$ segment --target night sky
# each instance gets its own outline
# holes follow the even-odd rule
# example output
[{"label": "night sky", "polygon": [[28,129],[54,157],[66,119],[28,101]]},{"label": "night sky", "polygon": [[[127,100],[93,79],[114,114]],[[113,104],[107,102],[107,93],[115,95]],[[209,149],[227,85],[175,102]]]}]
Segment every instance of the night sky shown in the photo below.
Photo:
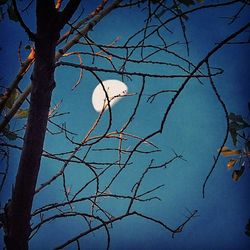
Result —
[{"label": "night sky", "polygon": [[[225,114],[213,91],[208,79],[202,79],[202,84],[196,79],[192,79],[180,95],[171,110],[164,126],[163,132],[149,140],[162,151],[149,154],[136,153],[131,160],[132,164],[128,166],[108,191],[112,193],[131,194],[130,190],[152,160],[159,165],[174,157],[175,152],[184,159],[177,159],[166,167],[150,172],[145,178],[140,190],[140,194],[164,183],[163,187],[148,195],[147,198],[156,196],[160,198],[144,202],[136,202],[132,209],[161,221],[174,228],[181,224],[194,210],[198,210],[197,216],[191,219],[180,233],[173,238],[171,233],[159,225],[144,219],[133,216],[114,223],[110,229],[111,249],[249,249],[250,238],[243,232],[250,216],[249,177],[249,165],[238,182],[234,182],[231,177],[233,170],[227,170],[227,163],[230,158],[221,156],[215,169],[207,183],[205,191],[205,198],[202,197],[202,185],[212,165],[225,136],[226,128]],[[171,32],[163,28],[161,34],[168,45],[176,43],[168,48],[196,64],[214,47],[229,35],[237,30],[249,21],[249,7],[244,8],[239,17],[230,26],[228,17],[235,15],[243,4],[235,4],[228,7],[198,11],[190,14],[185,22],[187,38],[189,42],[190,55],[188,55],[179,20],[172,22],[167,26]],[[80,142],[98,116],[91,103],[92,93],[99,81],[90,73],[84,70],[81,82],[73,91],[71,90],[79,76],[79,69],[63,66],[56,68],[55,76],[57,85],[53,93],[52,107],[62,100],[58,113],[68,113],[52,119],[59,124],[66,123],[68,129],[75,133],[73,140]],[[229,112],[234,112],[249,121],[248,103],[250,99],[250,73],[249,66],[250,48],[248,43],[226,45],[209,59],[213,72],[217,72],[219,67],[225,71],[213,78],[215,85]],[[148,100],[150,95],[164,89],[177,89],[185,78],[147,78],[137,113],[126,132],[143,138],[160,128],[163,115],[173,96],[173,93],[163,93],[157,96],[151,104]],[[145,25],[147,9],[134,7],[129,9],[123,8],[114,11],[107,16],[88,34],[96,43],[110,44],[117,38],[116,45],[121,46],[125,44],[128,38]],[[0,47],[0,66],[1,85],[8,86],[15,76],[20,66],[17,54],[19,42],[22,41],[22,55],[24,59],[28,53],[23,47],[30,43],[20,26],[6,17],[0,24]],[[30,241],[30,250],[52,249],[88,228],[86,222],[80,217],[55,220],[45,225]],[[120,130],[133,111],[143,82],[141,77],[123,78],[120,75],[98,71],[98,75],[102,80],[115,79],[122,81],[127,85],[130,96],[124,97],[112,108],[112,126],[110,131]],[[83,165],[75,164],[69,165],[65,172],[67,186],[72,194],[81,188],[93,175]],[[61,176],[54,184],[49,186],[35,196],[34,209],[49,203],[57,202],[65,200]],[[184,72],[177,67],[162,65],[150,65],[139,63],[128,63],[126,71],[159,74],[179,74]],[[44,150],[55,153],[71,151],[75,146],[65,139],[64,134],[54,135],[47,133]],[[1,195],[1,208],[9,197],[15,176],[20,154],[19,150],[11,149],[9,174]],[[107,237],[103,228],[79,240],[83,249],[106,249]],[[42,158],[38,187],[61,168],[63,163]],[[126,208],[128,201],[108,198],[98,201],[114,216],[121,214]],[[88,156],[88,161],[113,162],[117,159],[117,151],[91,151]],[[162,61],[180,64],[188,70],[188,65],[165,52],[161,52],[151,56],[149,60]],[[84,65],[111,69],[110,64],[103,58],[97,58],[92,65],[92,56],[82,55]],[[87,15],[100,1],[82,1],[81,7],[74,17]],[[107,110],[92,135],[99,135],[106,130],[110,114]],[[22,14],[25,21],[33,30],[35,29],[34,6]],[[103,139],[94,149],[118,147],[118,141]],[[102,176],[100,183],[100,190],[104,188],[118,167],[116,166]],[[91,207],[89,201],[74,205],[79,211],[89,213]],[[15,119],[11,123],[11,129],[16,130],[24,125],[27,119]],[[147,45],[163,44],[156,34],[145,41]],[[22,91],[30,81],[31,70],[29,71],[19,85]],[[129,150],[138,142],[135,138],[124,141],[124,148]],[[71,51],[82,51],[91,53],[90,47],[85,45],[77,45]],[[250,29],[232,41],[248,41]],[[93,184],[81,194],[87,196],[93,193]],[[143,33],[130,41],[129,46],[137,43],[142,37]],[[65,61],[80,62],[76,56],[61,59]],[[225,146],[235,149],[230,135]],[[149,151],[153,149],[150,145],[143,144],[139,149]],[[18,139],[8,143],[22,146],[22,140]],[[64,249],[77,249],[77,244],[73,243]],[[141,50],[137,50],[132,58],[139,59]],[[78,156],[83,158],[87,148],[80,150]],[[50,122],[48,128],[52,131],[58,131]],[[205,63],[201,68],[203,73],[207,74]],[[114,58],[113,64],[120,66],[120,62]],[[119,56],[125,56],[125,51],[120,49]],[[169,17],[167,13],[161,17],[163,21]],[[35,225],[39,220],[38,216],[32,221]],[[153,17],[151,24],[159,24]],[[144,50],[145,56],[153,50]],[[24,103],[23,108],[27,108],[28,104]],[[189,10],[184,5],[183,10]],[[219,1],[209,1],[215,3]]]}]

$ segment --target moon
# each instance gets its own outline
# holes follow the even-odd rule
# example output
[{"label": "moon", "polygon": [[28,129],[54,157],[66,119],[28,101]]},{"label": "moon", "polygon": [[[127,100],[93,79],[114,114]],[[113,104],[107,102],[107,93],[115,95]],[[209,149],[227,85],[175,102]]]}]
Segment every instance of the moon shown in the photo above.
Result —
[{"label": "moon", "polygon": [[119,101],[121,100],[122,96],[126,95],[128,91],[128,88],[126,84],[118,80],[112,79],[108,80],[106,80],[101,83],[98,84],[94,90],[92,96],[92,103],[94,108],[97,112],[101,112],[104,108],[105,110],[108,109],[108,102],[103,87],[103,85],[107,93],[109,101],[110,101],[110,107],[111,107]]}]

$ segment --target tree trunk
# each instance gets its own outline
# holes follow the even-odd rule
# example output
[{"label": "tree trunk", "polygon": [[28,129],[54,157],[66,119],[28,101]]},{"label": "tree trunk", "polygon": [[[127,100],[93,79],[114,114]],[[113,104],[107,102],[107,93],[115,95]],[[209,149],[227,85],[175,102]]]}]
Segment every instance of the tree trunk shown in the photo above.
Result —
[{"label": "tree trunk", "polygon": [[31,79],[32,81],[32,88],[29,114],[22,153],[19,164],[19,166],[11,201],[7,210],[7,232],[5,236],[5,242],[8,249],[16,249],[21,250],[28,249],[28,242],[30,234],[30,217],[34,193],[38,175],[47,123],[52,92],[55,86],[54,76],[55,62],[55,50],[57,41],[59,38],[58,14],[55,9],[53,0],[38,0],[36,8],[37,20],[37,32],[35,42],[36,59]]}]

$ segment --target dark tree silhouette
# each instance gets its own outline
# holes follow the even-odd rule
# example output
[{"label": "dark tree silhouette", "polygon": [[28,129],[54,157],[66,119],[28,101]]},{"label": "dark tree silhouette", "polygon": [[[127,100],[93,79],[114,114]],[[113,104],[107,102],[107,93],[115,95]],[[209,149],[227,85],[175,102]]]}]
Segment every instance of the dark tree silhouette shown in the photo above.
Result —
[{"label": "dark tree silhouette", "polygon": [[[7,219],[8,225],[7,232],[5,236],[5,242],[8,249],[28,249],[28,241],[31,230],[30,225],[30,217],[32,205],[40,164],[49,111],[52,92],[55,86],[54,74],[55,66],[55,51],[58,39],[59,39],[61,30],[74,13],[81,0],[75,1],[70,1],[61,13],[56,10],[54,1],[40,1],[36,3],[37,30],[36,34],[31,33],[20,21],[20,23],[25,29],[30,37],[34,40],[35,44],[36,58],[33,72],[31,77],[32,87],[30,103],[29,116],[25,135],[23,148],[11,201],[8,207],[7,214]],[[15,0],[13,2],[15,7]]]},{"label": "dark tree silhouette", "polygon": [[[250,22],[246,23],[230,34],[217,44],[197,64],[170,48],[176,43],[168,44],[161,34],[162,29],[169,31],[168,24],[178,20],[182,31],[185,46],[189,55],[189,42],[187,37],[185,23],[188,15],[203,10],[229,6],[240,5],[241,9],[248,8],[249,1],[234,1],[199,4],[192,0],[156,1],[150,0],[128,1],[116,0],[112,1],[104,0],[87,16],[82,19],[82,13],[74,23],[70,23],[72,16],[79,10],[80,0],[69,0],[62,8],[61,1],[41,0],[36,0],[36,33],[32,32],[22,18],[15,0],[12,0],[11,5],[13,13],[8,8],[10,20],[16,19],[32,41],[34,45],[28,58],[21,65],[20,70],[14,80],[1,96],[0,106],[2,113],[0,128],[2,134],[1,143],[3,158],[6,162],[6,169],[2,174],[1,188],[3,187],[7,172],[9,148],[14,148],[22,151],[19,165],[12,194],[1,215],[1,222],[5,232],[5,242],[7,249],[28,249],[29,240],[37,233],[42,226],[51,221],[67,217],[82,217],[86,222],[89,228],[61,244],[57,249],[61,249],[75,242],[79,247],[79,239],[90,233],[102,228],[106,230],[108,248],[110,243],[110,235],[108,226],[129,216],[137,216],[158,224],[173,234],[181,232],[186,224],[197,214],[196,210],[190,212],[186,219],[175,227],[171,227],[162,221],[137,211],[134,207],[134,203],[159,199],[159,196],[149,196],[163,185],[158,185],[146,191],[141,192],[141,186],[147,175],[157,170],[165,168],[174,161],[183,159],[182,155],[174,153],[173,157],[162,163],[157,163],[153,157],[149,163],[137,177],[132,186],[131,194],[110,193],[109,190],[113,184],[132,163],[131,159],[136,154],[151,154],[161,150],[150,140],[156,136],[162,134],[170,112],[175,103],[191,79],[195,79],[201,82],[206,79],[210,82],[213,91],[225,114],[225,118],[228,124],[222,144],[203,186],[203,196],[205,192],[205,186],[216,165],[222,149],[227,140],[229,132],[229,115],[225,105],[216,88],[213,78],[217,75],[222,74],[224,70],[212,68],[209,60],[224,46],[243,33],[250,27]],[[99,73],[107,73],[121,76],[128,79],[138,76],[141,85],[139,93],[126,94],[137,96],[137,100],[132,111],[120,130],[111,131],[112,119],[112,111],[107,92],[104,87],[107,103],[90,129],[80,141],[75,141],[70,130],[66,127],[53,121],[54,117],[62,115],[58,111],[60,103],[51,109],[51,96],[56,84],[54,79],[55,69],[60,67],[72,67],[80,70],[80,76],[73,89],[78,86],[83,76],[83,72],[89,72],[102,84],[102,80]],[[147,14],[144,27],[128,38],[122,46],[117,45],[118,38],[111,44],[100,44],[91,39],[89,32],[106,16],[115,9],[138,8],[147,9]],[[152,132],[143,137],[129,133],[128,128],[136,117],[144,91],[146,81],[151,78],[164,80],[170,78],[180,79],[181,83],[173,88],[159,89],[149,95],[148,102],[153,102],[160,94],[171,94],[171,99],[159,119],[159,126]],[[35,195],[54,183],[58,178],[62,178],[62,183],[65,199],[60,202],[47,204],[32,211],[33,199]],[[93,176],[80,189],[73,193],[68,189],[66,170],[69,165],[77,163],[86,166]],[[68,152],[54,153],[45,151],[44,146],[45,133],[52,133],[47,126],[48,121],[59,130],[58,134],[62,136],[71,144],[73,149]],[[11,130],[9,125],[14,116],[26,116],[20,108],[27,99],[29,103],[28,117],[24,132],[23,147],[9,143],[7,139],[17,139],[17,134]],[[61,169],[38,187],[37,182],[42,157],[62,163]],[[128,201],[125,211],[121,211],[120,215],[114,216],[98,201],[104,198]],[[141,70],[136,72],[127,70],[129,64],[140,64],[160,67],[164,65],[176,69],[176,74],[169,74],[164,72],[152,73]],[[106,163],[92,162],[85,160],[90,152],[117,151],[118,158]],[[32,67],[31,84],[17,96],[19,83]],[[109,112],[109,118],[104,132],[100,135],[93,135],[105,112]],[[158,61],[150,58],[159,53],[165,53],[174,57],[174,61]],[[92,210],[88,213],[78,210],[73,206],[81,202],[89,202]],[[103,176],[116,165],[116,170],[105,185],[101,185]],[[120,142],[117,148],[103,146],[102,142],[107,139]],[[95,64],[96,58],[102,58],[110,66],[102,68]],[[125,140],[137,141],[130,150],[125,147]],[[162,43],[148,44],[146,40],[154,36]],[[81,195],[82,191],[90,187],[94,187],[90,195]],[[73,56],[79,57],[79,63],[63,59]],[[82,56],[92,58],[92,64],[83,63]],[[35,217],[41,219],[31,226],[30,221]],[[139,35],[140,37],[133,45],[129,42]],[[65,25],[69,25],[69,30],[61,34]],[[232,23],[239,16],[237,12],[231,21]],[[116,51],[125,51],[124,58]],[[146,144],[152,149],[146,150],[142,147]],[[151,25],[152,20],[157,20],[157,25]],[[87,48],[81,51],[77,45]],[[101,211],[102,216],[96,214],[96,210]],[[83,157],[80,150],[85,150]]]}]

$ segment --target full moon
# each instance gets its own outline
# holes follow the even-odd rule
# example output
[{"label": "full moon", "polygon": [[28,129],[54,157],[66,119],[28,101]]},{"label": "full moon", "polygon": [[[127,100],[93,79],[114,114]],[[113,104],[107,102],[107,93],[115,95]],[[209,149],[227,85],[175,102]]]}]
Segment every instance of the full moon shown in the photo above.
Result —
[{"label": "full moon", "polygon": [[[120,100],[122,96],[126,95],[128,91],[128,88],[126,84],[118,80],[110,79],[112,80],[106,80],[101,83],[98,84],[94,90],[92,96],[92,102],[94,109],[98,112],[102,112],[103,108],[108,109],[108,102],[105,93],[106,90],[111,107]],[[105,91],[104,92],[103,85],[105,89]]]}]

